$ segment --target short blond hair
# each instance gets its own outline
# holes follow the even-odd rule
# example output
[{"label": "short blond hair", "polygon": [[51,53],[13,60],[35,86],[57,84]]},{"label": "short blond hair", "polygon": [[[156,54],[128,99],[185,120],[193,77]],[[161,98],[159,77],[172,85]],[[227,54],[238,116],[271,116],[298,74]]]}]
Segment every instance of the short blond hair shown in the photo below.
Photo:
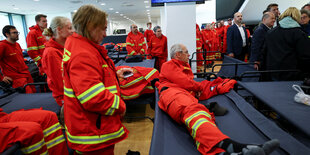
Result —
[{"label": "short blond hair", "polygon": [[290,7],[287,9],[280,15],[279,20],[283,20],[282,19],[289,16],[290,17],[296,21],[299,22],[301,18],[301,14],[299,10],[295,7]]},{"label": "short blond hair", "polygon": [[73,20],[72,23],[74,28],[76,32],[77,33],[91,40],[91,38],[89,30],[92,29],[96,29],[94,28],[100,27],[104,28],[107,23],[107,16],[106,12],[103,11],[96,7],[92,5],[82,5],[73,16]]}]

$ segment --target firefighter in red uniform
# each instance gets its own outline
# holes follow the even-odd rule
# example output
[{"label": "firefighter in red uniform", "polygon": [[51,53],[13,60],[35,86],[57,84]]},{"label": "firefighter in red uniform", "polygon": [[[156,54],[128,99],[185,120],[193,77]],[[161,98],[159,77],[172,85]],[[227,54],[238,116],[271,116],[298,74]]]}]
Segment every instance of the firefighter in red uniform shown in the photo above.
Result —
[{"label": "firefighter in red uniform", "polygon": [[[4,76],[4,77],[0,79],[6,83],[12,83],[12,87],[14,88],[23,87],[28,83],[33,83],[33,80],[29,71],[28,70],[28,66],[25,64],[22,52],[20,45],[16,42],[19,38],[19,33],[14,26],[8,25],[3,28],[3,35],[8,39],[0,41],[0,64],[1,70]],[[27,86],[26,89],[26,93],[34,93],[36,89],[32,86]]]},{"label": "firefighter in red uniform", "polygon": [[100,44],[106,36],[107,22],[107,14],[99,9],[91,5],[85,5],[80,7],[73,17],[73,26],[76,32],[67,38],[64,48],[63,62],[64,82],[64,111],[65,125],[68,143],[70,148],[74,149],[77,153],[88,154],[101,154],[114,155],[114,144],[127,138],[129,131],[121,124],[121,118],[125,113],[126,107],[124,102],[120,97],[120,89],[116,74],[114,63],[107,55],[107,50]]},{"label": "firefighter in red uniform", "polygon": [[64,17],[55,17],[52,21],[50,26],[49,28],[44,30],[43,34],[51,38],[46,44],[45,42],[45,49],[42,58],[42,66],[44,70],[47,75],[47,82],[49,87],[52,91],[54,97],[58,105],[61,106],[63,105],[63,95],[64,89],[63,85],[62,70],[61,66],[63,55],[64,49],[64,45],[67,37],[71,35],[72,35],[73,31],[72,29],[72,25],[69,19]]},{"label": "firefighter in red uniform", "polygon": [[[198,98],[204,89],[200,83],[193,80],[193,74],[188,63],[189,55],[185,45],[177,44],[171,47],[171,60],[163,64],[163,66],[159,78],[159,82],[156,83],[160,92],[160,98],[158,105],[162,110],[169,114],[172,119],[181,124],[185,124],[192,137],[194,138],[198,151],[203,154],[215,154],[225,152],[228,154],[233,153],[260,155],[268,154],[279,146],[278,140],[273,140],[266,142],[263,146],[254,145],[242,144],[234,141],[220,131],[216,126],[214,118],[207,108],[203,105],[198,103],[198,101],[192,93],[195,93]],[[213,88],[219,91],[226,88],[224,83],[224,87],[218,88]]]},{"label": "firefighter in red uniform", "polygon": [[0,153],[4,151],[16,143],[19,142],[21,146],[21,150],[24,154],[39,155],[45,154],[56,155],[67,155],[68,153],[67,145],[64,137],[57,117],[55,113],[50,111],[40,110],[42,109],[21,110],[13,112],[9,114],[4,113],[0,107],[0,139],[1,143],[0,148]]},{"label": "firefighter in red uniform", "polygon": [[219,42],[219,51],[220,53],[216,53],[216,58],[219,59],[221,58],[221,52],[222,54],[223,52],[223,42],[224,28],[225,28],[224,26],[224,22],[222,19],[221,21],[217,23],[217,27],[216,30]]},{"label": "firefighter in red uniform", "polygon": [[47,28],[47,21],[46,17],[48,16],[41,14],[39,14],[35,16],[36,25],[29,28],[30,30],[26,38],[27,46],[27,51],[29,55],[36,63],[38,67],[41,74],[41,76],[44,72],[42,68],[41,60],[44,49],[45,48],[44,43],[46,42],[46,38],[42,35],[43,30],[46,28]]},{"label": "firefighter in red uniform", "polygon": [[[202,60],[204,59],[203,57],[203,53],[199,53],[197,52],[202,52],[203,50],[202,48],[204,43],[203,39],[202,32],[201,32],[198,24],[196,24],[196,53],[197,51],[196,55],[196,59],[198,60]],[[203,70],[203,61],[197,61],[197,71],[199,72]]]},{"label": "firefighter in red uniform", "polygon": [[227,51],[227,32],[228,28],[232,25],[232,20],[230,17],[227,21],[228,23],[229,24],[224,27],[223,42],[223,53],[225,54]]},{"label": "firefighter in red uniform", "polygon": [[168,54],[167,43],[167,37],[162,34],[162,31],[160,26],[155,26],[153,30],[154,30],[155,34],[155,36],[151,38],[151,39],[148,44],[148,47],[147,54],[151,54],[152,55],[148,58],[155,58],[155,68],[158,70],[160,70],[163,63],[167,61]]},{"label": "firefighter in red uniform", "polygon": [[144,35],[145,39],[146,37],[147,45],[151,39],[154,35],[154,33],[152,29],[152,23],[150,22],[147,23],[147,28],[149,29],[145,30]]},{"label": "firefighter in red uniform", "polygon": [[144,37],[142,33],[138,32],[138,27],[134,24],[130,26],[131,32],[129,32],[127,37],[126,40],[126,44],[127,44],[126,48],[128,52],[128,56],[137,55],[141,55],[145,54],[146,50],[146,43],[144,39]]}]

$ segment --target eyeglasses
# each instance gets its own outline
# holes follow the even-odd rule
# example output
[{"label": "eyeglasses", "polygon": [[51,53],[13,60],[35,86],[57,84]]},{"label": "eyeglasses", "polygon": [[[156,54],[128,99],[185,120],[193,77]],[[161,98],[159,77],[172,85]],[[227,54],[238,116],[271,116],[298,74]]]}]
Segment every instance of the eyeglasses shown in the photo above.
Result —
[{"label": "eyeglasses", "polygon": [[21,33],[19,32],[11,32],[11,33],[19,35]]}]

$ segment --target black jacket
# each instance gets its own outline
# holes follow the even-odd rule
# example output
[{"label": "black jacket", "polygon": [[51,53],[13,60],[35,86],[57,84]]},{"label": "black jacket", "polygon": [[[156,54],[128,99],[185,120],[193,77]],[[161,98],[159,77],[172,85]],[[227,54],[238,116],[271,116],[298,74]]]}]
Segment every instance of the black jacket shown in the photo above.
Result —
[{"label": "black jacket", "polygon": [[262,62],[263,57],[262,54],[263,47],[265,40],[265,35],[268,33],[266,32],[270,29],[263,23],[259,25],[259,26],[255,31],[253,35],[252,43],[251,48],[251,53],[250,62],[254,62],[257,61]]},{"label": "black jacket", "polygon": [[291,73],[291,74],[286,73],[278,74],[273,74],[272,77],[273,80],[303,80],[305,74],[310,74],[310,40],[305,32],[304,33],[300,27],[286,28],[282,28],[281,25],[269,31],[266,36],[265,41],[266,47],[265,45],[264,53],[266,56],[266,70],[284,70],[297,69],[302,71],[302,74]]}]

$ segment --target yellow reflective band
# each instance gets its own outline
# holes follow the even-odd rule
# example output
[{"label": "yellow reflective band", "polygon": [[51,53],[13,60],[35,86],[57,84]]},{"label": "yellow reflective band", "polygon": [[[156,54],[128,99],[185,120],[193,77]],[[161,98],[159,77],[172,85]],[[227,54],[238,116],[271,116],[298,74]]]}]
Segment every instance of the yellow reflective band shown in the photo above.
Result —
[{"label": "yellow reflective band", "polygon": [[73,91],[73,89],[71,89],[64,87],[64,95],[66,95],[68,97],[75,98],[76,97]]},{"label": "yellow reflective band", "polygon": [[197,140],[196,142],[197,150],[199,149],[200,144]]},{"label": "yellow reflective band", "polygon": [[65,62],[69,60],[71,56],[71,52],[66,49],[64,49],[63,60],[64,62],[65,60]]},{"label": "yellow reflective band", "polygon": [[144,52],[146,50],[142,49],[140,50]]},{"label": "yellow reflective band", "polygon": [[39,154],[42,155],[48,155],[48,151],[44,151],[46,152]]},{"label": "yellow reflective band", "polygon": [[40,60],[42,58],[40,56],[36,56],[38,57],[34,58],[35,63],[36,62]]},{"label": "yellow reflective band", "polygon": [[89,89],[84,92],[78,96],[77,97],[80,101],[82,105],[84,103],[91,99],[97,95],[101,92],[105,90],[104,84],[103,83],[99,83],[93,86]]},{"label": "yellow reflective band", "polygon": [[198,50],[202,49],[202,47],[197,47]]},{"label": "yellow reflective band", "polygon": [[106,64],[102,65],[102,68],[109,67],[107,66],[109,65]]},{"label": "yellow reflective band", "polygon": [[106,89],[108,89],[111,93],[116,94],[118,92],[117,89],[116,85],[113,86],[106,87]]},{"label": "yellow reflective band", "polygon": [[39,36],[39,37],[36,38],[38,39],[43,38],[43,36]]},{"label": "yellow reflective band", "polygon": [[119,105],[120,99],[118,95],[114,95],[114,100],[112,105],[107,111],[105,115],[113,115],[116,108],[117,110],[119,107]]},{"label": "yellow reflective band", "polygon": [[[131,96],[125,96],[121,94],[121,96],[122,98],[127,100],[138,97],[138,95],[139,97],[141,93],[137,93],[139,94],[129,95]],[[147,86],[145,87],[144,87],[142,91],[140,92],[142,92],[146,89],[153,89],[153,87],[151,86]]]},{"label": "yellow reflective band", "polygon": [[185,68],[184,69],[189,70],[191,69],[187,67],[183,67]]},{"label": "yellow reflective band", "polygon": [[135,52],[136,51],[132,51],[129,55],[133,55]]},{"label": "yellow reflective band", "polygon": [[137,45],[142,46],[143,46],[143,43],[141,43]]},{"label": "yellow reflective band", "polygon": [[76,151],[75,149],[76,153],[80,154],[84,154],[83,153],[77,150]]},{"label": "yellow reflective band", "polygon": [[134,44],[132,44],[129,42],[128,42],[125,44],[132,46],[134,46]]},{"label": "yellow reflective band", "polygon": [[185,120],[185,125],[189,128],[191,127],[189,125],[191,120],[196,117],[202,115],[208,117],[210,120],[211,118],[210,114],[209,114],[205,111],[199,111],[195,113],[189,117]]},{"label": "yellow reflective band", "polygon": [[43,131],[44,137],[46,137],[60,129],[61,129],[61,127],[59,123],[57,121],[57,123],[44,130]]},{"label": "yellow reflective band", "polygon": [[158,71],[155,69],[152,70],[152,71],[145,76],[146,81],[147,80],[156,72]]},{"label": "yellow reflective band", "polygon": [[37,48],[41,49],[44,49],[45,47],[46,46],[42,45]]},{"label": "yellow reflective band", "polygon": [[27,51],[34,50],[38,50],[38,47],[36,46],[31,46],[33,47],[29,47],[28,46]]},{"label": "yellow reflective band", "polygon": [[47,149],[49,149],[60,143],[65,141],[65,139],[63,135],[61,133],[61,135],[51,140],[46,143],[47,147]]},{"label": "yellow reflective band", "polygon": [[36,151],[40,149],[45,145],[44,138],[42,140],[37,143],[27,147],[22,148],[21,151],[25,154],[29,154]]},{"label": "yellow reflective band", "polygon": [[209,122],[208,120],[204,118],[201,118],[197,120],[192,127],[192,134],[191,134],[194,139],[195,139],[196,135],[196,133],[199,127],[204,123]]},{"label": "yellow reflective band", "polygon": [[145,89],[149,89],[153,90],[154,88],[151,86],[146,86]]},{"label": "yellow reflective band", "polygon": [[146,44],[146,41],[144,41],[143,44]]},{"label": "yellow reflective band", "polygon": [[125,85],[124,85],[119,86],[122,88],[126,88],[137,83],[138,82],[144,79],[144,77],[142,76],[130,82]]},{"label": "yellow reflective band", "polygon": [[69,133],[68,130],[66,130],[68,141],[75,144],[98,144],[106,142],[110,140],[116,139],[120,137],[125,134],[124,128],[122,126],[118,131],[111,133],[102,135],[86,136],[74,136]]},{"label": "yellow reflective band", "polygon": [[201,38],[197,38],[195,39],[199,41],[200,39]]}]

